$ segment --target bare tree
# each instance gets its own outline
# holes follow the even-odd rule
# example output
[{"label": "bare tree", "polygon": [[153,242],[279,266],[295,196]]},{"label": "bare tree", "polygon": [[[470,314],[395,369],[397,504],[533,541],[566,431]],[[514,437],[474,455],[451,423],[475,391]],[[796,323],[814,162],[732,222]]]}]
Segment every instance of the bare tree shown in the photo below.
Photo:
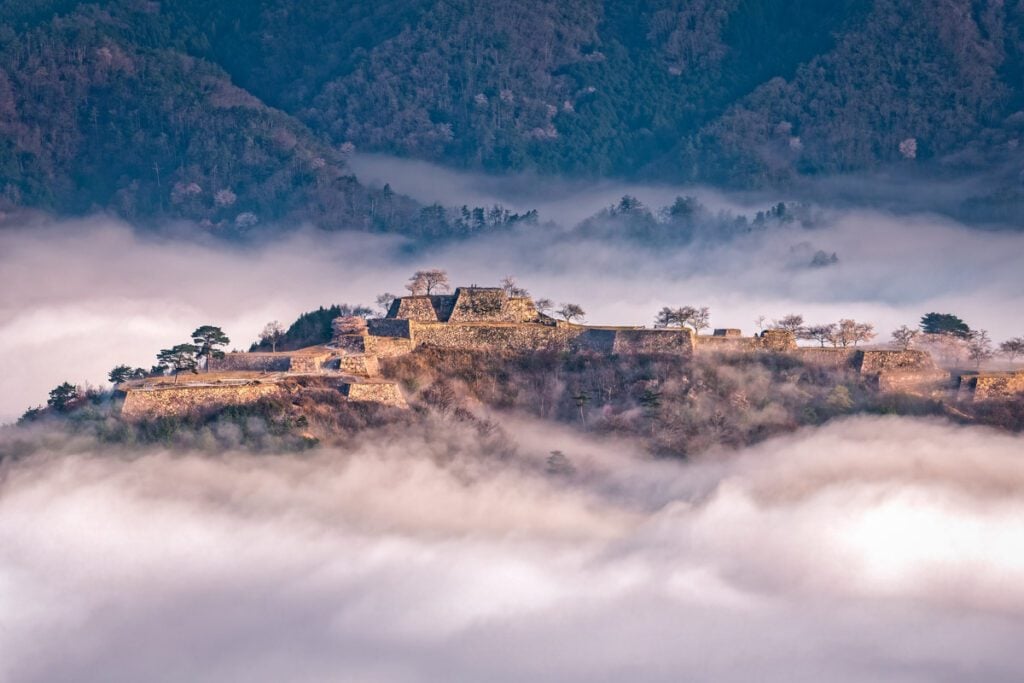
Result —
[{"label": "bare tree", "polygon": [[507,296],[520,298],[529,296],[529,292],[524,288],[519,287],[515,277],[511,275],[507,275],[501,282],[501,287],[505,292]]},{"label": "bare tree", "polygon": [[376,305],[382,310],[385,316],[389,312],[391,307],[397,296],[388,292],[384,292],[376,297]]},{"label": "bare tree", "polygon": [[855,347],[861,342],[865,342],[872,339],[876,336],[873,325],[866,323],[859,323],[851,319],[841,319],[836,327],[835,336],[835,344],[845,348],[851,346]]},{"label": "bare tree", "polygon": [[408,283],[405,286],[412,296],[421,296],[426,294],[426,282],[419,271],[410,278]]},{"label": "bare tree", "polygon": [[260,334],[260,342],[270,344],[272,348],[272,352],[276,352],[276,345],[281,341],[285,334],[285,329],[279,321],[273,321],[266,324]]},{"label": "bare tree", "polygon": [[967,340],[967,351],[968,357],[975,363],[976,368],[980,368],[982,362],[991,358],[994,354],[992,348],[992,341],[986,330],[972,330]]},{"label": "bare tree", "polygon": [[556,312],[567,322],[572,322],[575,320],[584,320],[585,312],[579,305],[571,303],[566,303]]},{"label": "bare tree", "polygon": [[820,325],[813,325],[802,329],[800,338],[817,341],[819,342],[821,347],[824,348],[827,342],[835,345],[836,330],[837,326],[834,324],[822,324]]},{"label": "bare tree", "polygon": [[909,349],[913,344],[922,334],[919,330],[904,325],[892,332],[892,341],[898,348],[905,351]]},{"label": "bare tree", "polygon": [[708,307],[699,307],[685,306],[675,311],[678,317],[681,325],[691,327],[698,335],[702,329],[706,329],[710,327],[710,315]]},{"label": "bare tree", "polygon": [[679,315],[679,309],[673,309],[666,306],[661,309],[656,316],[655,321],[655,327],[660,328],[666,328],[674,326],[682,326],[682,322]]},{"label": "bare tree", "polygon": [[450,285],[446,271],[437,269],[417,271],[410,279],[406,287],[415,297],[424,294],[429,295],[438,292],[446,292],[450,290]]},{"label": "bare tree", "polygon": [[550,311],[554,308],[554,303],[551,299],[547,298],[540,298],[534,302],[536,310],[541,313],[546,315]]},{"label": "bare tree", "polygon": [[1014,363],[1016,357],[1020,355],[1024,355],[1024,337],[1016,337],[1002,342],[999,346],[999,350],[1002,355],[1006,357],[1011,365]]},{"label": "bare tree", "polygon": [[804,317],[799,314],[790,314],[782,318],[773,321],[772,326],[775,329],[791,332],[795,336],[799,336],[800,331],[804,324]]},{"label": "bare tree", "polygon": [[756,332],[760,333],[764,331],[767,319],[767,316],[761,315],[754,320]]}]

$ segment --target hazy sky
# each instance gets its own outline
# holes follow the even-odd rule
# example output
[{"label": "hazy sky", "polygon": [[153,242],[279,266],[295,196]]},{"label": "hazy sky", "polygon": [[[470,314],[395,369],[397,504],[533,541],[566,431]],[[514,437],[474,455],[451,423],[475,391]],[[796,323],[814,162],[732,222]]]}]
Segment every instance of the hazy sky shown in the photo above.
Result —
[{"label": "hazy sky", "polygon": [[[1023,437],[904,418],[854,418],[767,442],[734,454],[711,454],[691,465],[652,460],[611,439],[591,440],[546,424],[505,421],[518,453],[501,461],[482,449],[474,430],[456,425],[369,435],[346,450],[328,448],[302,455],[129,452],[50,437],[49,453],[0,466],[0,680],[22,683],[152,681],[588,681],[851,682],[1019,681],[1024,662],[1019,640],[1024,620],[1024,445]],[[572,476],[547,474],[544,460],[554,447],[564,451],[577,470]]]}]

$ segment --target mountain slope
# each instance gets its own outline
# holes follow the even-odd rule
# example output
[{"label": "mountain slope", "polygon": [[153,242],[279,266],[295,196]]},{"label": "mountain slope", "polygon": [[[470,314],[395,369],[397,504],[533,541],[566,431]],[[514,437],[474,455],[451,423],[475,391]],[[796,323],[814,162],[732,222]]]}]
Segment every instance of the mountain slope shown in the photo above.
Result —
[{"label": "mountain slope", "polygon": [[958,174],[999,168],[1008,197],[1020,193],[1018,174],[1024,167],[1017,149],[1024,124],[1024,0],[632,0],[614,3],[607,0],[387,0],[373,4],[333,0],[227,0],[223,2],[114,0],[100,7],[70,0],[15,0],[0,10],[0,195],[9,206],[41,206],[67,212],[109,207],[131,218],[180,216],[224,226],[258,220],[310,220],[327,228],[405,230],[416,208],[398,197],[362,187],[344,168],[349,149],[386,152],[495,172],[526,170],[582,176],[616,176],[768,186],[807,176],[895,167]]}]

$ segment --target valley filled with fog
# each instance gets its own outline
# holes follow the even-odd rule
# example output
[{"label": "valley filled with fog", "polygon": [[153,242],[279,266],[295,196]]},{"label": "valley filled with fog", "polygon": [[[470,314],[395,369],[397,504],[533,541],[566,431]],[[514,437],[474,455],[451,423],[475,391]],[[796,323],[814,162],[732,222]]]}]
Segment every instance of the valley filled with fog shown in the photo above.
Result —
[{"label": "valley filled with fog", "polygon": [[[721,681],[1017,681],[1023,661],[1018,638],[1024,615],[1024,468],[1021,437],[914,419],[863,417],[800,432],[736,452],[715,452],[688,464],[653,459],[622,440],[590,438],[547,423],[511,418],[500,421],[503,436],[486,444],[469,428],[427,423],[413,430],[368,432],[346,446],[300,455],[137,450],[51,436],[44,451],[0,468],[0,679],[18,681],[93,681],[354,680],[388,682],[436,680],[675,681],[681,677]],[[551,451],[564,454],[555,468]]]}]

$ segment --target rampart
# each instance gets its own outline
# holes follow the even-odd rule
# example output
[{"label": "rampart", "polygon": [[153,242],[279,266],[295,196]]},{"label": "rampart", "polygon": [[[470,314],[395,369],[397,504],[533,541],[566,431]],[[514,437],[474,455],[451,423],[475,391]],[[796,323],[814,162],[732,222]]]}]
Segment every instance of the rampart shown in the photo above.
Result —
[{"label": "rampart", "polygon": [[313,374],[320,372],[325,362],[333,355],[333,351],[324,347],[314,347],[293,352],[275,353],[262,352],[242,353],[227,353],[223,358],[210,360],[210,370],[214,372],[291,372]]},{"label": "rampart", "polygon": [[377,319],[369,319],[368,324],[369,335],[383,337],[411,339],[413,322],[409,319],[387,318],[381,318]]},{"label": "rampart", "polygon": [[365,383],[354,383],[342,385],[341,390],[351,402],[371,402],[398,408],[407,408],[408,404],[395,382],[367,382]]},{"label": "rampart", "polygon": [[793,351],[801,361],[809,365],[814,365],[823,367],[836,368],[854,367],[859,356],[859,350],[851,348],[811,347],[801,347]]},{"label": "rampart", "polygon": [[379,365],[377,356],[365,354],[347,354],[342,356],[338,360],[338,369],[345,374],[372,377],[379,375]]},{"label": "rampart", "polygon": [[511,297],[502,288],[460,287],[451,295],[427,295],[396,298],[385,317],[389,320],[406,320],[425,323],[430,322],[463,323],[472,322],[515,323],[536,322],[540,317],[530,297]]},{"label": "rampart", "polygon": [[960,377],[960,390],[959,399],[981,401],[1011,398],[1017,396],[1024,396],[1024,371],[1017,371],[1013,372],[985,372],[965,374]]},{"label": "rampart", "polygon": [[208,414],[231,405],[248,405],[267,397],[280,395],[283,389],[271,383],[248,382],[243,384],[221,385],[175,386],[151,388],[128,388],[122,410],[122,416],[130,420],[149,419],[157,417],[179,417]]},{"label": "rampart", "polygon": [[308,374],[316,374],[323,371],[325,363],[334,355],[333,351],[324,347],[315,347],[310,349],[306,349],[293,353],[290,358],[289,372]]},{"label": "rampart", "polygon": [[392,303],[387,315],[387,319],[393,319],[412,320],[424,322],[436,322],[447,319],[454,302],[454,297],[449,295],[439,296],[413,296],[396,298]]},{"label": "rampart", "polygon": [[570,340],[578,336],[583,328],[564,328],[542,325],[489,324],[469,323],[465,324],[441,323],[430,324],[414,323],[412,329],[413,341],[416,346],[423,345],[437,348],[454,349],[487,350],[518,352],[541,350],[563,350],[568,348]]},{"label": "rampart", "polygon": [[695,339],[695,349],[699,352],[752,352],[764,348],[759,337],[744,337],[740,335],[716,335],[698,335]]},{"label": "rampart", "polygon": [[291,363],[291,356],[287,354],[277,353],[251,352],[253,353],[226,353],[223,358],[210,360],[209,365],[210,370],[216,372],[287,372]]},{"label": "rampart", "polygon": [[926,352],[918,350],[863,350],[854,352],[853,363],[865,381],[875,384],[878,390],[884,393],[928,393],[935,390],[949,388],[950,374],[936,367],[930,355]]}]

